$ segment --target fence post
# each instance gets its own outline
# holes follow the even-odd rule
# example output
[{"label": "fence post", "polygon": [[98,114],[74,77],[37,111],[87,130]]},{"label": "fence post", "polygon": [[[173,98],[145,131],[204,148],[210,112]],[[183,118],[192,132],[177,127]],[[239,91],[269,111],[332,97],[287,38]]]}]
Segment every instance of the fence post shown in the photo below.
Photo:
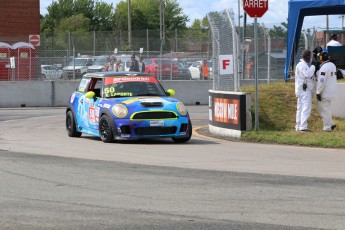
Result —
[{"label": "fence post", "polygon": [[68,35],[68,48],[69,46],[68,51],[69,49],[68,55],[68,59],[70,57],[71,45],[71,33],[69,30]]},{"label": "fence post", "polygon": [[178,52],[178,41],[177,28],[175,28],[175,52]]},{"label": "fence post", "polygon": [[147,58],[149,58],[149,31],[150,30],[146,29],[146,34],[147,46],[146,51],[147,49]]},{"label": "fence post", "polygon": [[93,56],[95,56],[96,48],[96,32],[94,29],[93,34]]}]

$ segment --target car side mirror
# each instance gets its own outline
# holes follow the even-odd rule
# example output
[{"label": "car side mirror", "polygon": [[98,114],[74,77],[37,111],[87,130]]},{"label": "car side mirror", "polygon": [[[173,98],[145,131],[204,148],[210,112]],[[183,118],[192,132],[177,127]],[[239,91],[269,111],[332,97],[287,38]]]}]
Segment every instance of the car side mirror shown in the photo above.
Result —
[{"label": "car side mirror", "polygon": [[173,89],[169,89],[165,92],[167,92],[168,96],[174,96],[175,95],[175,91]]},{"label": "car side mirror", "polygon": [[95,92],[91,91],[90,91],[86,93],[85,96],[85,97],[89,99],[93,99],[95,95]]}]

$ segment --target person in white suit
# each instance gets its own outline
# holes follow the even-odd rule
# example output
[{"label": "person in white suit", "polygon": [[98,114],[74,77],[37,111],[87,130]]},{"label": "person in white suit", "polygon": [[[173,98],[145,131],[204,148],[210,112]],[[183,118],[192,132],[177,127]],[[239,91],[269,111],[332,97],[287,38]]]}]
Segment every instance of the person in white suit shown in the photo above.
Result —
[{"label": "person in white suit", "polygon": [[321,117],[323,122],[323,131],[329,132],[337,128],[332,119],[331,105],[331,101],[336,98],[337,82],[336,71],[336,67],[333,63],[329,61],[329,57],[327,52],[322,52],[319,56],[319,60],[321,64],[318,72],[317,73],[317,79],[316,96],[318,101],[317,106],[317,110]]},{"label": "person in white suit", "polygon": [[328,42],[326,47],[331,46],[342,46],[340,42],[338,40],[338,35],[336,34],[331,34],[330,39],[332,39]]},{"label": "person in white suit", "polygon": [[296,67],[295,74],[295,92],[297,99],[296,121],[296,125],[295,127],[296,131],[301,131],[305,132],[309,131],[308,126],[308,119],[310,116],[312,108],[312,96],[314,89],[314,78],[315,66],[313,65],[309,66],[311,59],[311,51],[306,50],[302,52],[302,57]]}]

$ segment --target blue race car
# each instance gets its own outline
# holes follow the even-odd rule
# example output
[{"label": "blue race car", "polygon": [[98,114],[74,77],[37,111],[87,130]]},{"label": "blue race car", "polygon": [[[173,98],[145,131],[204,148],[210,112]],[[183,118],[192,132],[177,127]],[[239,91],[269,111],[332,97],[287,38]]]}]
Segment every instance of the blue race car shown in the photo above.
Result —
[{"label": "blue race car", "polygon": [[129,140],[147,138],[172,138],[174,142],[180,143],[189,141],[192,135],[192,126],[188,111],[183,103],[172,97],[176,93],[172,90],[165,91],[157,79],[152,75],[133,72],[101,72],[99,73],[90,73],[83,76],[75,92],[73,92],[69,100],[66,111],[66,128],[68,136],[73,137],[79,137],[84,133],[99,137],[104,142],[108,143],[117,140]]}]

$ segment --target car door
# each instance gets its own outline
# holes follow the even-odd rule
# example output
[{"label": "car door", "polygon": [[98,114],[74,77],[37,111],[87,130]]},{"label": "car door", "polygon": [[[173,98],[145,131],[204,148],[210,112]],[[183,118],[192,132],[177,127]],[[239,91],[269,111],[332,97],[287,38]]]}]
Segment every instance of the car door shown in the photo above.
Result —
[{"label": "car door", "polygon": [[199,66],[200,68],[201,63],[197,62],[194,62],[189,68],[190,71],[193,79],[199,79],[200,77],[200,71]]},{"label": "car door", "polygon": [[[98,133],[99,113],[100,109],[98,105],[101,99],[100,98],[100,91],[101,79],[95,78],[91,78],[86,84],[84,93],[81,94],[78,99],[78,104],[77,109],[78,113],[77,120],[78,126],[81,127],[82,131],[92,134]],[[88,98],[86,94],[91,91],[95,92],[95,97],[89,98]]]}]

